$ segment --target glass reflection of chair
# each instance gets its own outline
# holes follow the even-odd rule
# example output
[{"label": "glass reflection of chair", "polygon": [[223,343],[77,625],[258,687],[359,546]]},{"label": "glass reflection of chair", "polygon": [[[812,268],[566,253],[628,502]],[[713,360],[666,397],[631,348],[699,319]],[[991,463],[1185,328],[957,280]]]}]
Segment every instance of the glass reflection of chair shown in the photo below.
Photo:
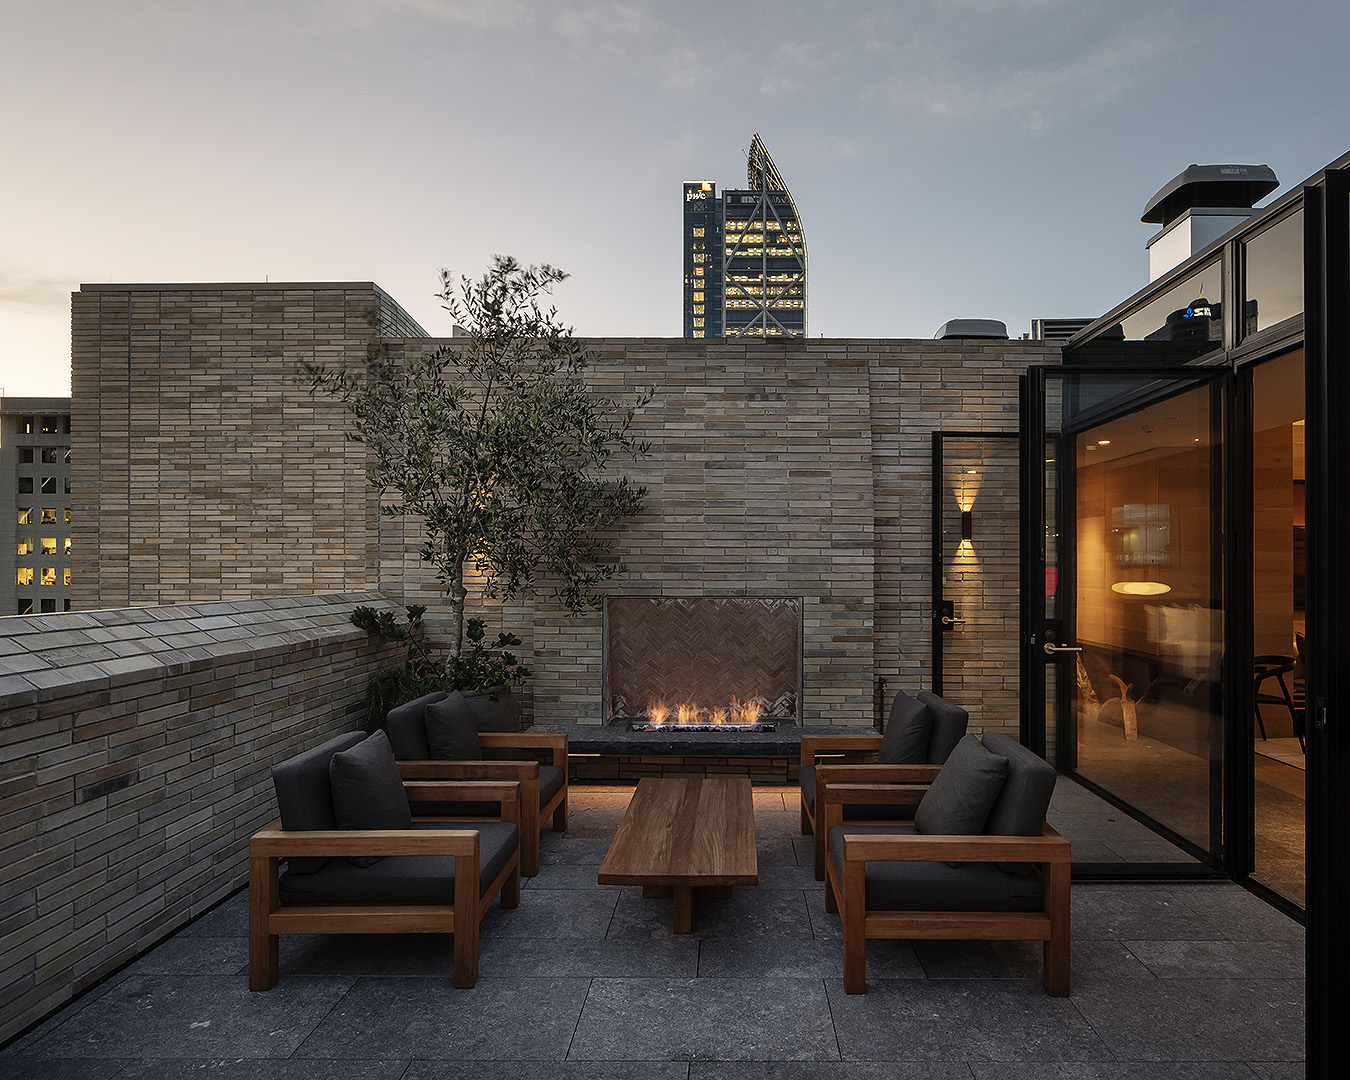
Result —
[{"label": "glass reflection of chair", "polygon": [[[1262,704],[1283,705],[1288,709],[1295,733],[1299,741],[1301,750],[1306,753],[1303,718],[1301,705],[1304,667],[1303,662],[1304,638],[1302,634],[1296,634],[1297,657],[1275,654],[1258,655],[1254,659],[1254,704],[1255,716],[1262,739],[1267,741],[1267,734],[1260,708]],[[1280,693],[1262,692],[1262,685],[1272,679],[1276,680]],[[1287,674],[1294,683],[1294,693],[1286,681]],[[1297,706],[1295,699],[1300,699]]]}]

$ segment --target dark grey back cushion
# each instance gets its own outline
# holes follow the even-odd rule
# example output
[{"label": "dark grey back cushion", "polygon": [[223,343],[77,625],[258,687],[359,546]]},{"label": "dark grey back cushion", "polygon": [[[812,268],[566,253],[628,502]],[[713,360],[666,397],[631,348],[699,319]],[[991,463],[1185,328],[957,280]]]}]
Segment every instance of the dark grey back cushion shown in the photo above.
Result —
[{"label": "dark grey back cushion", "polygon": [[422,761],[430,758],[425,729],[425,710],[429,704],[442,700],[447,696],[444,692],[435,692],[391,709],[387,715],[385,727],[396,759],[404,761]]},{"label": "dark grey back cushion", "polygon": [[[989,834],[1034,836],[1041,834],[1056,781],[1056,771],[1045,760],[1006,736],[993,732],[983,734],[983,747],[1007,761],[1007,777],[999,797],[990,810],[984,831]],[[1024,875],[1031,873],[1032,865],[1023,863],[998,864],[1005,871]]]},{"label": "dark grey back cushion", "polygon": [[425,729],[430,760],[465,761],[483,760],[483,753],[473,712],[467,703],[464,695],[457,691],[451,693],[441,700],[428,704],[425,713]]},{"label": "dark grey back cushion", "polygon": [[1009,765],[1005,758],[986,749],[975,735],[968,735],[961,740],[923,796],[915,813],[915,826],[919,832],[932,835],[974,835],[984,832],[989,813],[1003,789]]},{"label": "dark grey back cushion", "polygon": [[878,761],[887,764],[921,764],[926,762],[933,717],[927,705],[902,691],[898,691],[893,702],[878,753]]},{"label": "dark grey back cushion", "polygon": [[462,693],[463,704],[473,718],[475,729],[480,732],[518,732],[522,730],[522,717],[519,700],[506,686],[498,689],[498,696],[494,701],[490,691]]},{"label": "dark grey back cushion", "polygon": [[[338,736],[274,766],[272,774],[283,829],[290,831],[332,830],[336,828],[329,771],[329,764],[334,754],[351,748],[367,738],[361,731]],[[288,859],[289,868],[298,873],[314,872],[328,861],[325,856]]]},{"label": "dark grey back cushion", "polygon": [[919,760],[932,764],[944,764],[967,732],[969,712],[928,691],[920,691],[916,698],[926,705],[932,716],[929,741],[925,749],[926,757]]},{"label": "dark grey back cushion", "polygon": [[[342,829],[410,829],[412,822],[410,807],[387,737],[383,731],[377,731],[352,748],[333,754],[329,767],[334,813],[338,827]],[[359,866],[370,866],[379,860],[379,856],[350,856],[350,861]]]}]

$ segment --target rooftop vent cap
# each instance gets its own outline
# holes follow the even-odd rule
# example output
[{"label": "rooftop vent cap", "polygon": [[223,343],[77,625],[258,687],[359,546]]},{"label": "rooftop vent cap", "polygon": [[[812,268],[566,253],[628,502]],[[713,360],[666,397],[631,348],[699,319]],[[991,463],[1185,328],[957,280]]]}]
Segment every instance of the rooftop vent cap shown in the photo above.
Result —
[{"label": "rooftop vent cap", "polygon": [[1008,339],[1007,326],[1002,321],[986,319],[953,319],[943,324],[935,333],[935,339],[967,338]]},{"label": "rooftop vent cap", "polygon": [[1169,224],[1188,210],[1199,207],[1250,209],[1255,203],[1278,187],[1279,183],[1273,171],[1266,165],[1191,165],[1156,193],[1145,207],[1141,220],[1145,223]]}]

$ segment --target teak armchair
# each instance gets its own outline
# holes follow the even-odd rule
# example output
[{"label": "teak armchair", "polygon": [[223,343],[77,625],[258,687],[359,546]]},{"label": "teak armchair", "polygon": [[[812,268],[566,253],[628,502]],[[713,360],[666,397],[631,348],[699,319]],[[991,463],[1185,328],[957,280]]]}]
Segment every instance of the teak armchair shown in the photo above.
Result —
[{"label": "teak armchair", "polygon": [[[501,821],[465,824],[412,819],[410,829],[336,828],[326,762],[365,739],[360,733],[329,741],[273,770],[283,817],[254,834],[249,843],[249,989],[262,992],[274,986],[279,978],[279,936],[285,934],[453,933],[453,982],[456,987],[473,987],[478,977],[479,923],[497,895],[504,909],[520,904],[520,784],[515,781],[442,782],[404,781],[407,800],[471,799],[494,802],[500,807]],[[285,828],[286,820],[306,826],[317,823],[324,827]]]},{"label": "teak armchair", "polygon": [[[476,739],[484,759],[434,759],[427,731],[427,707],[446,701],[448,695],[438,692],[390,710],[385,724],[402,775],[410,779],[437,780],[509,779],[521,783],[521,872],[528,877],[537,876],[540,866],[540,832],[550,815],[554,832],[566,832],[568,800],[568,735],[524,731],[476,731]],[[414,810],[423,817],[463,819],[495,816],[495,808],[458,800],[454,803],[414,800]]]},{"label": "teak armchair", "polygon": [[1002,736],[984,736],[990,750],[1014,755],[1003,790],[989,813],[990,823],[1003,826],[1019,817],[1022,825],[1038,814],[1042,822],[1032,835],[985,832],[962,835],[924,835],[913,825],[857,825],[843,820],[842,811],[847,804],[915,806],[928,790],[923,767],[893,766],[898,773],[908,772],[908,783],[825,783],[821,827],[828,837],[826,908],[840,915],[844,938],[843,972],[846,993],[866,992],[865,953],[867,939],[934,939],[1039,940],[1043,942],[1043,985],[1051,996],[1068,996],[1070,981],[1070,844],[1044,821],[1040,777],[1027,784],[1023,772],[1030,760],[1049,770],[1044,762]]}]

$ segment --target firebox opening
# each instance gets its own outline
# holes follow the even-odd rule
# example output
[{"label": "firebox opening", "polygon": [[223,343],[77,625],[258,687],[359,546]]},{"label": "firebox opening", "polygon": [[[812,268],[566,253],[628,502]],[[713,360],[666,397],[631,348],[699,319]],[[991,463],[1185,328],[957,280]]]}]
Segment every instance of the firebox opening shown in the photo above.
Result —
[{"label": "firebox opening", "polygon": [[636,731],[776,731],[779,724],[798,723],[802,667],[802,598],[781,597],[609,597],[605,609],[604,697],[607,723]]}]

